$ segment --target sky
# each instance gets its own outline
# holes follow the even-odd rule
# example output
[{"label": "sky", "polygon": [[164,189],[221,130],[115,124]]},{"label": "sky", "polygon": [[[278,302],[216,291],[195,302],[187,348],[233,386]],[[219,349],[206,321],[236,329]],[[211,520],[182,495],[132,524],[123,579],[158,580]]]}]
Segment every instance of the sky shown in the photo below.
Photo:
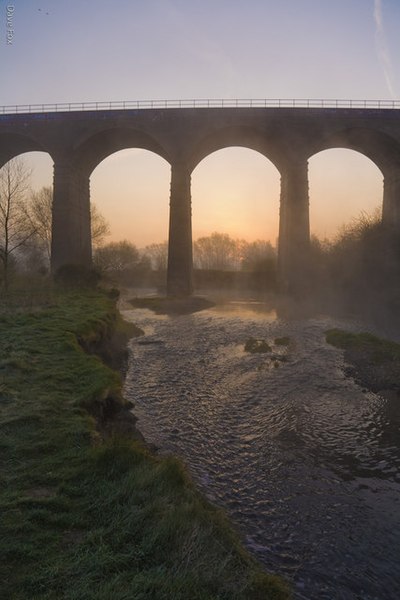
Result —
[{"label": "sky", "polygon": [[[400,0],[217,0],[38,0],[17,0],[9,2],[0,1],[0,105],[125,100],[215,98],[400,99]],[[192,173],[193,229],[194,238],[218,231],[249,240],[268,239],[275,243],[278,231],[279,209],[279,175],[272,163],[252,150],[229,148],[207,156]],[[128,239],[140,247],[167,239],[170,167],[163,159],[145,150],[129,149],[105,158],[91,176],[91,197],[111,225],[112,239]],[[309,163],[311,231],[321,237],[332,237],[339,226],[364,211],[370,212],[382,203],[382,174],[370,160],[358,153],[334,148],[314,156]],[[24,156],[33,169],[32,187],[36,189],[52,182],[52,164],[48,154],[30,153]],[[14,36],[7,40],[7,9]]]}]

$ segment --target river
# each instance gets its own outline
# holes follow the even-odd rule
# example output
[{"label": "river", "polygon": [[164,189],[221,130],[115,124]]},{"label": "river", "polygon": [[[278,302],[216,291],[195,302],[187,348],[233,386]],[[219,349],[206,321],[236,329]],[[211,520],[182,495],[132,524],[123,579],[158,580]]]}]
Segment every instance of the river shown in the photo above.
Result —
[{"label": "river", "polygon": [[[355,330],[363,327],[352,322],[325,317],[282,319],[260,302],[240,302],[236,301],[192,314],[173,317],[158,316],[146,309],[123,310],[124,317],[143,328],[146,336],[131,340],[129,366],[125,386],[125,396],[134,402],[138,425],[146,440],[154,444],[164,453],[173,453],[183,459],[201,491],[213,502],[227,511],[248,548],[269,571],[283,575],[293,587],[295,600],[398,600],[400,593],[400,407],[394,402],[362,389],[347,375],[342,352],[325,342],[324,332],[332,326]],[[249,337],[266,340],[273,350],[267,354],[250,354],[244,351],[244,344]],[[275,342],[281,337],[289,337],[287,346]]]}]

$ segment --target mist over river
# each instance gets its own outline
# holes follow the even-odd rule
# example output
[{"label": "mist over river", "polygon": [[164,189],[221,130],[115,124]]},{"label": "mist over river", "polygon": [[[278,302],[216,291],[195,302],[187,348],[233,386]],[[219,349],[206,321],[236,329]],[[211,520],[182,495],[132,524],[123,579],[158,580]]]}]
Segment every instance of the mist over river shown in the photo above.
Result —
[{"label": "mist over river", "polygon": [[[158,316],[146,309],[122,310],[124,317],[143,328],[146,336],[131,340],[129,368],[125,386],[125,397],[134,402],[138,425],[146,440],[158,446],[161,452],[172,453],[183,459],[200,489],[212,501],[227,511],[248,548],[265,566],[268,571],[279,573],[291,581],[296,599],[317,600],[398,600],[400,591],[400,404],[364,390],[347,374],[342,351],[326,344],[324,332],[334,326],[354,331],[366,329],[357,323],[324,317],[283,320],[261,302],[231,302],[198,313],[173,317]],[[249,337],[266,340],[273,350],[267,354],[249,354],[243,350]],[[275,339],[289,336],[289,345],[279,344]]]}]

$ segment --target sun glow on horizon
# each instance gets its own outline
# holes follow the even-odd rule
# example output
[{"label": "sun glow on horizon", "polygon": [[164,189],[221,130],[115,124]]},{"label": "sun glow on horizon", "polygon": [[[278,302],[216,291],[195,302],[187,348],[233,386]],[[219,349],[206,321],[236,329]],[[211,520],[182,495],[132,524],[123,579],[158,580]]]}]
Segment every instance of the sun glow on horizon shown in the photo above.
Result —
[{"label": "sun glow on horizon", "polygon": [[132,242],[138,247],[143,247],[152,243],[164,241],[168,236],[169,209],[170,167],[169,163],[154,153],[143,149],[132,148],[120,151],[112,154],[106,158],[96,167],[91,176],[91,198],[110,225],[111,234],[107,241],[119,241],[125,239]]},{"label": "sun glow on horizon", "polygon": [[[192,174],[193,239],[209,235],[215,231],[248,241],[259,239],[267,240],[276,245],[279,221],[280,174],[271,162],[258,152],[244,148],[230,147],[212,153],[200,162]],[[97,166],[91,177],[91,199],[110,224],[111,234],[106,241],[119,241],[126,239],[141,248],[149,244],[166,241],[168,236],[170,179],[170,165],[158,155],[142,149],[132,148],[113,153]],[[376,207],[382,207],[383,191],[383,174],[370,159],[356,151],[344,149],[331,149],[318,153],[309,160],[310,227],[312,233],[322,239],[334,237],[342,225],[348,223],[362,212],[372,213]],[[43,152],[31,152],[20,155],[32,171],[31,185],[34,190],[53,184],[53,165],[51,157]]]},{"label": "sun glow on horizon", "polygon": [[256,151],[240,147],[229,147],[217,151],[204,158],[194,170],[192,176],[193,239],[208,235],[214,231],[228,234],[232,237],[253,241],[257,239],[269,240],[274,245],[278,236],[279,216],[280,176],[278,171],[271,161]]}]

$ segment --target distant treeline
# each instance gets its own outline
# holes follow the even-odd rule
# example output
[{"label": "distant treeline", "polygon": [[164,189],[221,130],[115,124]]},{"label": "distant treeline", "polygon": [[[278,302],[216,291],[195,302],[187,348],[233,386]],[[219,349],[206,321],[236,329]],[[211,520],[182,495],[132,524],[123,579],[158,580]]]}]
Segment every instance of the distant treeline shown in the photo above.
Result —
[{"label": "distant treeline", "polygon": [[[382,225],[379,212],[372,215],[363,213],[348,225],[344,226],[333,241],[321,240],[312,236],[310,247],[304,259],[297,288],[293,291],[300,301],[309,301],[326,310],[344,310],[356,313],[391,314],[395,320],[400,311],[400,232]],[[7,289],[20,274],[47,277],[50,269],[53,191],[49,186],[33,193],[30,189],[30,171],[20,157],[8,162],[0,171],[0,287]],[[194,283],[197,288],[247,289],[261,291],[274,291],[280,288],[277,265],[277,252],[270,242],[262,240],[251,242],[230,237],[227,233],[215,232],[195,240],[193,245]],[[131,241],[105,242],[110,233],[109,224],[92,204],[91,218],[94,267],[100,275],[117,284],[165,289],[168,254],[168,242],[153,243],[140,250]]]},{"label": "distant treeline", "polygon": [[[196,288],[213,288],[217,287],[225,289],[241,288],[257,289],[261,290],[268,289],[272,290],[276,288],[277,274],[277,266],[276,251],[269,242],[260,240],[250,243],[243,240],[235,239],[226,234],[215,232],[209,236],[203,237],[195,241],[193,246],[194,282]],[[150,245],[141,250],[128,241],[112,242],[96,249],[94,255],[94,264],[101,273],[125,285],[139,285],[162,288],[166,282],[168,247],[167,242]]]}]

